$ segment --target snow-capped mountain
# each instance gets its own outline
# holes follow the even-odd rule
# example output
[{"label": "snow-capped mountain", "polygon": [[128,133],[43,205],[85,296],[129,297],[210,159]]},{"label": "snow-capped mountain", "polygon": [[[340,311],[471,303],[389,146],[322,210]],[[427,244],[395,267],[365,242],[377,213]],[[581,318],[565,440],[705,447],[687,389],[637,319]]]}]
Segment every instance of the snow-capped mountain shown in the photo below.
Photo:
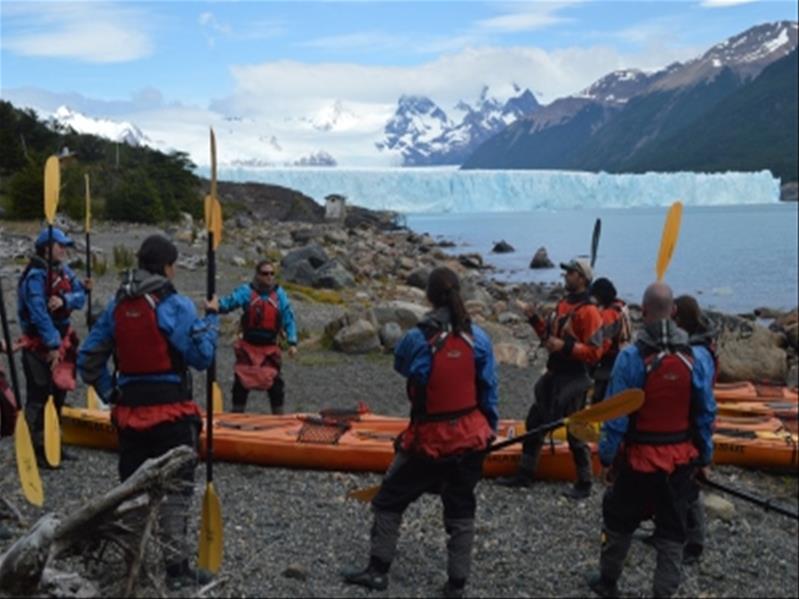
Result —
[{"label": "snow-capped mountain", "polygon": [[60,106],[50,118],[50,122],[64,127],[68,127],[79,133],[95,135],[134,146],[153,145],[152,141],[135,125],[126,121],[118,122],[106,119],[89,117],[71,109],[66,106]]},{"label": "snow-capped mountain", "polygon": [[528,89],[523,91],[517,86],[513,86],[517,95],[503,101],[491,96],[487,87],[483,87],[477,101],[471,104],[462,100],[455,105],[453,112],[461,115],[457,121],[453,120],[432,100],[423,96],[401,96],[395,113],[384,129],[385,139],[375,145],[380,150],[391,150],[401,153],[404,166],[459,164],[481,143],[518,119],[531,114],[540,107],[535,97]]},{"label": "snow-capped mountain", "polygon": [[588,87],[572,97],[589,99],[609,104],[624,104],[632,97],[641,93],[646,89],[655,75],[649,74],[637,69],[626,69],[612,72],[604,76]]}]

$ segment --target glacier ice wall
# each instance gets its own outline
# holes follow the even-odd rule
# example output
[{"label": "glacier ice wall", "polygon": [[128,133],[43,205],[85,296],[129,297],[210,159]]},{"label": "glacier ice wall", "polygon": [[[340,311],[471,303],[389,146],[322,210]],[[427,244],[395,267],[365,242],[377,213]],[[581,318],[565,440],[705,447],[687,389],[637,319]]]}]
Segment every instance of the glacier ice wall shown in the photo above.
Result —
[{"label": "glacier ice wall", "polygon": [[563,171],[530,171],[510,170],[488,171],[462,171],[452,168],[342,169],[334,168],[267,168],[263,169],[220,167],[219,177],[224,180],[264,182],[296,189],[322,203],[326,195],[333,193],[345,195],[350,203],[372,209],[385,209],[411,213],[459,212],[494,212],[667,205],[678,199],[687,205],[729,205],[775,203],[779,201],[780,182],[770,172],[705,174],[685,172],[672,173],[616,174]]}]

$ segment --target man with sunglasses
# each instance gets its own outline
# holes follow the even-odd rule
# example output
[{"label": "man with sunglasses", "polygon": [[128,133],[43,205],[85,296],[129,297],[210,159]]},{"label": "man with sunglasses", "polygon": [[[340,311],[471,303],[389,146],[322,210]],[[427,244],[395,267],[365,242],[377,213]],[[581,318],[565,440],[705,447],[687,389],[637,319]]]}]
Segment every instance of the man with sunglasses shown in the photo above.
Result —
[{"label": "man with sunglasses", "polygon": [[241,322],[242,336],[233,344],[236,361],[232,394],[233,412],[244,412],[250,390],[264,390],[268,392],[272,414],[284,414],[284,381],[280,375],[281,363],[281,351],[278,343],[281,332],[285,334],[289,345],[288,354],[293,357],[297,350],[297,330],[291,305],[285,292],[275,281],[275,266],[270,260],[262,260],[256,266],[254,280],[237,288],[231,294],[220,299],[219,303],[220,313],[224,314],[240,308],[242,312]]}]

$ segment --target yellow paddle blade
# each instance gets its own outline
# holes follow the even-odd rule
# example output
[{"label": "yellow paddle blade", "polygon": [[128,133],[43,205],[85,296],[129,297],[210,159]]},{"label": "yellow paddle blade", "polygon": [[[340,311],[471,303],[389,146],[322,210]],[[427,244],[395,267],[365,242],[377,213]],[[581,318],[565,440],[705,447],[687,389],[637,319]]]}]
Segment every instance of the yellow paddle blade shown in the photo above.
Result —
[{"label": "yellow paddle blade", "polygon": [[644,400],[644,392],[640,389],[629,389],[616,394],[605,400],[575,413],[565,419],[565,424],[572,427],[577,423],[588,423],[603,422],[623,416],[638,410],[643,404]]},{"label": "yellow paddle blade", "polygon": [[656,264],[656,270],[657,280],[661,281],[670,262],[677,242],[681,221],[682,210],[683,204],[678,201],[673,203],[667,215],[662,233],[661,242]]},{"label": "yellow paddle blade", "polygon": [[213,573],[217,573],[222,563],[223,547],[223,533],[221,509],[221,505],[212,483],[208,483],[203,499],[201,520],[201,532],[199,546],[199,566],[204,569]]},{"label": "yellow paddle blade", "polygon": [[222,236],[222,228],[223,220],[222,216],[221,203],[211,195],[206,195],[204,202],[204,211],[206,227],[208,231],[213,233],[214,237],[214,243],[213,248],[215,251],[221,242]]},{"label": "yellow paddle blade", "polygon": [[24,411],[19,411],[16,419],[14,435],[14,440],[18,474],[23,493],[27,501],[39,507],[43,506],[44,496],[43,488],[28,426],[25,418]]},{"label": "yellow paddle blade", "polygon": [[90,184],[90,178],[88,173],[84,174],[85,184],[85,232],[88,233],[91,231],[91,207]]},{"label": "yellow paddle blade", "polygon": [[223,412],[223,407],[224,403],[222,390],[217,381],[214,381],[212,385],[212,405],[213,413],[217,414]]},{"label": "yellow paddle blade", "polygon": [[94,387],[90,386],[87,389],[87,408],[91,410],[97,410],[101,409],[100,402]]},{"label": "yellow paddle blade", "polygon": [[584,442],[589,443],[593,443],[598,441],[600,437],[600,431],[598,423],[575,421],[569,423],[567,429],[570,434]]},{"label": "yellow paddle blade", "polygon": [[58,417],[52,394],[46,403],[44,414],[44,444],[45,456],[49,465],[53,467],[59,466],[61,461],[61,448],[60,427]]},{"label": "yellow paddle blade", "polygon": [[60,164],[58,156],[50,156],[46,161],[44,173],[44,211],[47,222],[52,225],[54,221],[59,201],[60,187]]},{"label": "yellow paddle blade", "polygon": [[374,486],[365,488],[357,490],[352,490],[347,493],[347,497],[363,502],[369,502],[376,496],[380,489],[382,485],[376,485]]},{"label": "yellow paddle blade", "polygon": [[217,172],[216,149],[216,142],[213,128],[210,128],[210,148],[211,170],[210,195],[215,199],[218,199],[217,188]]}]

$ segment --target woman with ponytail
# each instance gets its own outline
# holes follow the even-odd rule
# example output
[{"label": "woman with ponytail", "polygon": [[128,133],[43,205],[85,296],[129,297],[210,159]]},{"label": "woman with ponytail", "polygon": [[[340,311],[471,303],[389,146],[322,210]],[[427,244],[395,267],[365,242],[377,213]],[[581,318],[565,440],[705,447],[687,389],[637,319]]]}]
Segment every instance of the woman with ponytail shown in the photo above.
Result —
[{"label": "woman with ponytail", "polygon": [[442,266],[431,273],[425,293],[433,308],[416,327],[407,333],[395,350],[395,370],[407,379],[406,389],[411,405],[409,426],[397,439],[397,453],[372,504],[374,514],[369,565],[364,569],[344,573],[345,581],[378,590],[387,589],[389,568],[394,558],[403,513],[410,504],[426,492],[440,493],[444,510],[444,524],[448,537],[448,579],[442,591],[445,597],[462,597],[469,573],[473,541],[476,504],[474,489],[481,476],[484,450],[495,435],[498,420],[497,401],[497,386],[492,345],[486,333],[471,322],[461,297],[458,276],[451,270]]}]

